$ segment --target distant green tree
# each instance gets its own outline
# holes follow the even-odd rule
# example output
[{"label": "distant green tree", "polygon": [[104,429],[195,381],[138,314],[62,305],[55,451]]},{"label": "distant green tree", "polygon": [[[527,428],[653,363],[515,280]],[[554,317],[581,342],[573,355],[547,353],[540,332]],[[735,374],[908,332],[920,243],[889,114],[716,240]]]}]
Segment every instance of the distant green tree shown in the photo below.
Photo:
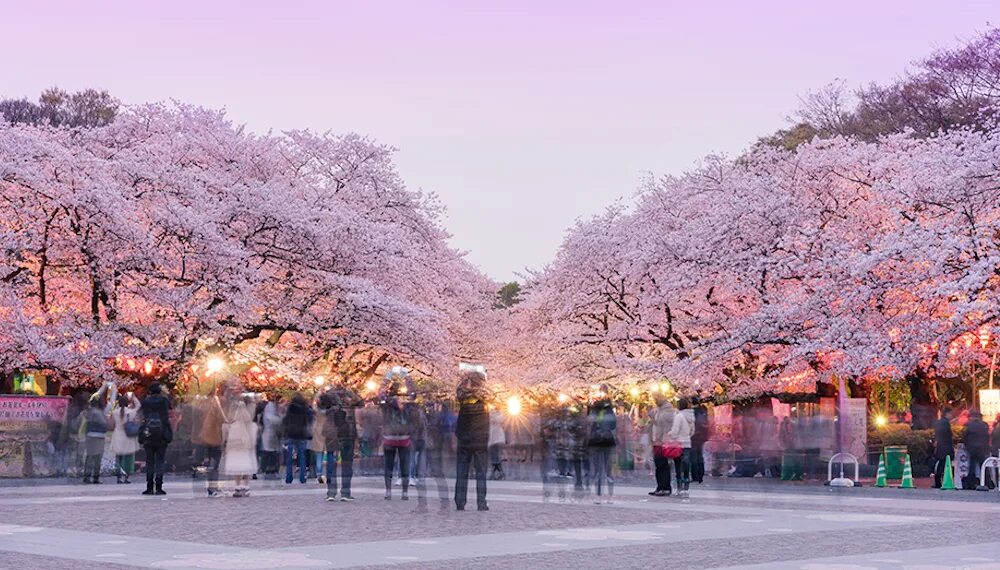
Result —
[{"label": "distant green tree", "polygon": [[47,89],[41,95],[37,103],[32,102],[25,98],[19,99],[0,99],[0,119],[12,124],[21,124],[63,126],[73,128],[102,126],[111,123],[117,115],[121,103],[104,90],[87,89],[73,93],[68,92],[57,87]]},{"label": "distant green tree", "polygon": [[520,295],[521,287],[519,283],[514,280],[503,285],[497,294],[497,299],[493,307],[498,309],[509,308],[521,301]]}]

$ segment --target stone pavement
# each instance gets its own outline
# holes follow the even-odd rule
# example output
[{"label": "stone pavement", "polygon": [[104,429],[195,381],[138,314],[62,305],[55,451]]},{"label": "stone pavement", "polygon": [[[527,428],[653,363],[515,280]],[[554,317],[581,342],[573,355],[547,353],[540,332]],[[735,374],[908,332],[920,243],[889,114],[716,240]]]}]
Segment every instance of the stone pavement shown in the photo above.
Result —
[{"label": "stone pavement", "polygon": [[314,483],[255,487],[252,497],[208,499],[199,483],[170,481],[167,497],[141,497],[139,485],[66,486],[62,485],[0,488],[0,569],[67,568],[260,569],[273,568],[569,568],[840,568],[949,568],[1000,569],[1000,545],[992,529],[1000,507],[997,493],[881,490],[879,494],[815,488],[780,487],[751,489],[693,488],[690,499],[650,498],[642,487],[618,486],[614,504],[594,505],[591,497],[543,500],[540,484],[521,482],[489,482],[490,513],[441,511],[433,489],[427,513],[416,512],[417,500],[385,502],[377,479],[359,478],[353,503],[323,502],[324,488]]}]

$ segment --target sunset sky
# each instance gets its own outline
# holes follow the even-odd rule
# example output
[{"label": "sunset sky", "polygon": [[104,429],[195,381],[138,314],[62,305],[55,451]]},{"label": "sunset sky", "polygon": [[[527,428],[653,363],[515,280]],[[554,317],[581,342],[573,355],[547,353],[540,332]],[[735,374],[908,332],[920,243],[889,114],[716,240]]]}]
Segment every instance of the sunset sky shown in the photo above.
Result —
[{"label": "sunset sky", "polygon": [[398,148],[397,165],[409,186],[438,193],[448,209],[446,222],[456,245],[493,278],[510,279],[525,268],[541,268],[553,256],[568,225],[632,194],[647,174],[681,173],[709,153],[738,153],[756,139],[784,125],[800,96],[839,77],[852,85],[889,80],[936,47],[950,47],[1000,19],[1000,3],[993,1],[850,1],[584,2],[577,1],[221,2],[0,2],[5,26],[0,38],[5,63],[0,95],[35,98],[46,86],[106,88],[127,104],[172,99],[228,110],[231,119],[258,131],[298,128],[362,133]]}]

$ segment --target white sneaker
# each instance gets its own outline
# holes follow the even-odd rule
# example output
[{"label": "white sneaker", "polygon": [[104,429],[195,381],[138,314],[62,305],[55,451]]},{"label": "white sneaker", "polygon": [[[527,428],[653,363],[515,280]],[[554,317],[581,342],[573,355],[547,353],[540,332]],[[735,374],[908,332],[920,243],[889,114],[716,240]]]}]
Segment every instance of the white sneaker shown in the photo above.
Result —
[{"label": "white sneaker", "polygon": [[418,485],[419,481],[419,479],[415,477],[411,477],[409,481],[409,485],[414,486]]},{"label": "white sneaker", "polygon": [[395,482],[394,483],[395,486],[401,486],[402,484],[402,478],[396,478]]}]

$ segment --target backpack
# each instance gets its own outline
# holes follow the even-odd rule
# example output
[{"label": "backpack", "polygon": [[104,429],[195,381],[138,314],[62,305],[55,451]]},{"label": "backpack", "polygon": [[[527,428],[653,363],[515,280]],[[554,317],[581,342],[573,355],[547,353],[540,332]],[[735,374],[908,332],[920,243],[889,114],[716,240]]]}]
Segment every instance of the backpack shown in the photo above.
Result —
[{"label": "backpack", "polygon": [[140,443],[144,445],[155,446],[164,443],[165,429],[161,418],[159,414],[152,414],[146,418],[138,433],[139,437]]},{"label": "backpack", "polygon": [[615,419],[613,413],[610,419],[605,419],[606,411],[604,410],[599,411],[595,420],[592,425],[588,444],[592,446],[607,446],[614,445],[615,441]]}]

